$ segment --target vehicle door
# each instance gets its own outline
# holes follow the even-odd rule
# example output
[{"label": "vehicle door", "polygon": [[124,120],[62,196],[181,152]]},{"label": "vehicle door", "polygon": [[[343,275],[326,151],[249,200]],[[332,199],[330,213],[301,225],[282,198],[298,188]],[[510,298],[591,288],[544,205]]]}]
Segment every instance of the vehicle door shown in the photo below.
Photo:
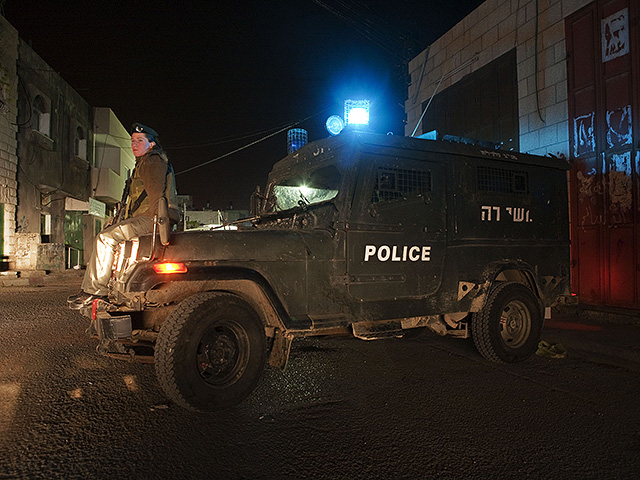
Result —
[{"label": "vehicle door", "polygon": [[440,162],[362,153],[360,172],[347,232],[347,253],[348,291],[353,298],[365,301],[371,301],[411,297],[427,296],[435,293],[440,285],[445,256],[446,237],[445,166]]}]

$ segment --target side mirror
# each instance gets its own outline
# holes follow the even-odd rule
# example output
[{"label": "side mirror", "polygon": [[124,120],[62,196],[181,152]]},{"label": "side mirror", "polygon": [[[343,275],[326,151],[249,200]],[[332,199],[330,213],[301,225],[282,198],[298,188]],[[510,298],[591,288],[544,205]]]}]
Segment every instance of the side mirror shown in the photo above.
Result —
[{"label": "side mirror", "polygon": [[158,225],[158,232],[160,237],[160,241],[163,246],[169,245],[169,237],[171,229],[171,223],[169,215],[167,198],[161,197],[158,204],[158,215],[157,219]]},{"label": "side mirror", "polygon": [[263,210],[264,204],[264,197],[261,193],[260,187],[258,184],[254,192],[251,196],[250,203],[250,217],[255,217]]}]

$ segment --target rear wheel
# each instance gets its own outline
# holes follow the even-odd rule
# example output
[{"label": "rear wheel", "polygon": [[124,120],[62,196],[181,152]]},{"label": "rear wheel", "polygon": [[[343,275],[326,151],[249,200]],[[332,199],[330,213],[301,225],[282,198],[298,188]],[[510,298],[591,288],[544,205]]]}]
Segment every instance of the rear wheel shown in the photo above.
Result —
[{"label": "rear wheel", "polygon": [[254,309],[236,295],[218,292],[205,292],[187,298],[171,313],[161,327],[155,349],[155,369],[158,380],[167,397],[177,404],[191,410],[210,411],[238,404],[250,394],[258,383],[266,362],[266,342],[263,324]]},{"label": "rear wheel", "polygon": [[486,359],[497,362],[513,363],[525,360],[535,353],[541,335],[543,319],[541,305],[530,289],[519,283],[512,282],[500,284],[490,292],[481,311],[472,315],[471,331],[475,346],[481,355]]}]

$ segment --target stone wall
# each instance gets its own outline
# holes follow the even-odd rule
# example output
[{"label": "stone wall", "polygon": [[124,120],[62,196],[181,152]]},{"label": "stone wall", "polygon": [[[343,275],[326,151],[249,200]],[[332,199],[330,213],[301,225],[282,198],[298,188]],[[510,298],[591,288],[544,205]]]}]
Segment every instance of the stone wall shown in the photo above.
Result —
[{"label": "stone wall", "polygon": [[422,113],[422,104],[431,97],[439,83],[438,92],[457,82],[466,75],[477,70],[515,47],[517,51],[518,100],[520,139],[520,151],[542,155],[562,153],[568,156],[569,144],[565,32],[564,19],[593,0],[504,0],[487,0],[410,62],[409,69],[411,77],[405,109],[407,116],[406,134],[410,136]]},{"label": "stone wall", "polygon": [[1,254],[8,257],[12,263],[15,250],[15,222],[17,199],[17,182],[16,178],[17,166],[17,110],[18,80],[16,70],[16,66],[18,55],[18,32],[0,15],[0,208],[3,208],[3,221],[0,225]]}]

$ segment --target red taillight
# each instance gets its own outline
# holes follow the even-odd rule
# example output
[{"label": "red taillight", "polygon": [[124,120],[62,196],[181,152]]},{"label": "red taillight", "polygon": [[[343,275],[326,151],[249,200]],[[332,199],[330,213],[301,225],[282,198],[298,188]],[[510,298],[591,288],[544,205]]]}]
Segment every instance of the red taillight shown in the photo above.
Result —
[{"label": "red taillight", "polygon": [[157,263],[153,265],[153,268],[156,273],[161,274],[187,273],[187,266],[183,263],[167,262],[162,263]]}]

